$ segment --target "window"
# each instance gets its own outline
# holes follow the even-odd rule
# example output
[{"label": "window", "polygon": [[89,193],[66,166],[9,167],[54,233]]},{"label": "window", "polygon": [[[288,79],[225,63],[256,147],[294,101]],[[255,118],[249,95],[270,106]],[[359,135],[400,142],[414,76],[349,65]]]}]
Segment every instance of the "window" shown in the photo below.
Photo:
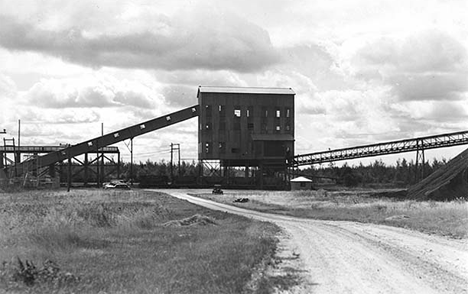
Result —
[{"label": "window", "polygon": [[280,109],[276,109],[276,118],[280,118],[281,116],[281,110]]},{"label": "window", "polygon": [[234,117],[239,118],[241,117],[241,110],[240,108],[236,108],[235,110],[234,108]]},{"label": "window", "polygon": [[205,129],[206,131],[210,131],[212,128],[212,123],[211,122],[207,122],[205,125]]},{"label": "window", "polygon": [[231,153],[236,154],[240,153],[240,149],[238,148],[232,148],[231,151]]},{"label": "window", "polygon": [[266,107],[262,107],[262,113],[261,113],[263,118],[269,117],[268,116],[268,108]]},{"label": "window", "polygon": [[225,106],[221,105],[218,105],[218,109],[219,115],[221,118],[225,118],[226,114],[225,113]]},{"label": "window", "polygon": [[212,115],[212,109],[211,105],[205,105],[206,117],[211,117]]},{"label": "window", "polygon": [[277,133],[278,132],[282,129],[281,128],[280,125],[276,125],[275,129]]},{"label": "window", "polygon": [[285,129],[288,133],[289,132],[291,131],[291,126],[288,124],[286,124]]},{"label": "window", "polygon": [[210,142],[206,142],[205,145],[205,152],[206,154],[210,154],[211,152],[211,144]]},{"label": "window", "polygon": [[291,114],[290,113],[290,108],[286,108],[286,117],[289,118]]},{"label": "window", "polygon": [[249,123],[248,122],[247,127],[249,131],[253,131],[254,129],[254,124],[253,123]]},{"label": "window", "polygon": [[246,112],[246,116],[249,118],[253,116],[253,106],[248,106]]}]

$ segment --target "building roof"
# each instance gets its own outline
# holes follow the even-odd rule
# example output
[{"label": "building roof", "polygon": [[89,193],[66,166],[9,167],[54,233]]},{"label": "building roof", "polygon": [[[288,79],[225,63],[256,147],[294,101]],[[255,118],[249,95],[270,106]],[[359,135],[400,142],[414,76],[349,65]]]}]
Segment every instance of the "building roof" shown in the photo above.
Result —
[{"label": "building roof", "polygon": [[294,141],[294,137],[292,135],[288,134],[252,134],[251,136],[253,141]]},{"label": "building roof", "polygon": [[311,182],[313,181],[309,179],[301,176],[290,180],[290,182]]},{"label": "building roof", "polygon": [[284,88],[250,87],[226,87],[204,86],[199,86],[197,97],[201,93],[229,93],[252,94],[270,94],[295,95],[295,92],[290,88]]}]

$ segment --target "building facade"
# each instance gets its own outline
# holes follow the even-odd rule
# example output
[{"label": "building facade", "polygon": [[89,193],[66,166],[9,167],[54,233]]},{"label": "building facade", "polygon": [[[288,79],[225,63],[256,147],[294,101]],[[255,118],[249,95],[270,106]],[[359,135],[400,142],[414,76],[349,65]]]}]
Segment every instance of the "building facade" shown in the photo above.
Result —
[{"label": "building facade", "polygon": [[288,165],[288,158],[294,155],[294,102],[295,94],[293,90],[288,88],[248,88],[226,87],[208,87],[200,86],[197,95],[200,108],[199,119],[199,157],[200,161],[219,160],[222,167],[244,167],[246,171],[246,176],[252,176],[247,173],[252,168],[260,170],[260,175],[256,175],[261,185],[263,176],[271,177],[275,173],[281,173],[286,172]]}]

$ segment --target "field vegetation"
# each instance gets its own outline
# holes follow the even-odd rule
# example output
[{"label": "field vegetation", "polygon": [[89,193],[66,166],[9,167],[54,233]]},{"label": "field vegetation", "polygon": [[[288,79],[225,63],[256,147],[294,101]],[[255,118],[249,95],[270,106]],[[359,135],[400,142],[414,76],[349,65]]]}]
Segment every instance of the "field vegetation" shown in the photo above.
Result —
[{"label": "field vegetation", "polygon": [[13,293],[252,293],[266,293],[273,285],[265,278],[258,278],[255,284],[251,282],[252,273],[273,255],[277,242],[275,238],[278,228],[271,224],[254,221],[241,217],[205,209],[167,195],[152,192],[130,191],[75,190],[69,193],[58,191],[0,193],[0,292]]},{"label": "field vegetation", "polygon": [[[453,238],[468,238],[468,202],[464,199],[446,202],[408,200],[379,196],[392,193],[379,193],[375,190],[346,188],[346,190],[327,191],[323,190],[279,192],[245,191],[225,191],[224,195],[203,194],[198,196],[218,201],[260,211],[313,219],[353,221],[388,225],[407,228],[431,234],[443,235]],[[234,201],[240,198],[248,198],[249,202],[239,203]]]}]

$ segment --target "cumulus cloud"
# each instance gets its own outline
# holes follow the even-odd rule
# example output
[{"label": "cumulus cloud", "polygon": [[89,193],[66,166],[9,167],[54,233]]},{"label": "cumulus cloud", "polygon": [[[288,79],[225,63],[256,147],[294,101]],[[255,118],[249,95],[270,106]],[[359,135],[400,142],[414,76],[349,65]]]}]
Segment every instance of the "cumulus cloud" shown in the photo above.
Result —
[{"label": "cumulus cloud", "polygon": [[195,88],[193,87],[182,85],[170,85],[165,87],[163,91],[164,96],[166,101],[172,106],[187,107],[198,103],[196,96]]},{"label": "cumulus cloud", "polygon": [[17,94],[17,88],[15,82],[8,76],[0,72],[0,105],[1,103],[0,110],[0,132],[4,129],[11,128],[9,122],[14,114],[14,102],[16,98]]},{"label": "cumulus cloud", "polygon": [[[250,72],[265,68],[278,62],[279,56],[272,44],[266,31],[254,24],[232,13],[206,8],[200,8],[195,11],[182,13],[172,18],[159,14],[146,15],[145,19],[152,20],[147,27],[138,26],[138,30],[130,31],[124,30],[120,32],[92,31],[79,27],[79,23],[69,28],[43,28],[32,23],[10,16],[0,15],[0,46],[12,50],[37,52],[61,58],[71,62],[93,67],[107,66],[125,68],[163,69],[168,70],[205,68],[214,70],[227,69],[243,72]],[[122,28],[124,23],[140,22],[141,14],[130,17],[113,19],[113,23],[118,22],[117,26]]]},{"label": "cumulus cloud", "polygon": [[458,100],[456,101],[409,101],[409,102],[392,105],[392,108],[402,116],[405,116],[414,120],[431,121],[434,125],[438,124],[451,123],[449,124],[458,123],[462,129],[467,126],[464,126],[468,120],[468,100]]},{"label": "cumulus cloud", "polygon": [[4,100],[8,98],[12,98],[15,95],[17,91],[15,82],[8,76],[3,74],[0,71],[0,97],[3,101]]},{"label": "cumulus cloud", "polygon": [[357,51],[351,61],[351,71],[356,77],[369,81],[379,81],[392,87],[395,94],[401,101],[460,100],[468,90],[468,57],[467,48],[448,33],[437,29],[432,29],[415,33],[400,40],[389,37],[383,37],[373,41],[369,41]]},{"label": "cumulus cloud", "polygon": [[334,57],[325,46],[317,44],[304,44],[282,49],[283,60],[285,60],[283,66],[291,70],[298,72],[312,80],[317,88],[322,91],[331,90],[344,89],[347,85],[342,73],[336,70],[336,61]]},{"label": "cumulus cloud", "polygon": [[70,79],[43,79],[26,92],[25,97],[27,101],[37,106],[44,108],[76,108],[99,107],[116,107],[131,106],[137,108],[154,108],[156,101],[163,98],[153,89],[137,82],[125,80],[121,81],[108,77],[101,78],[97,77],[92,78]]}]

